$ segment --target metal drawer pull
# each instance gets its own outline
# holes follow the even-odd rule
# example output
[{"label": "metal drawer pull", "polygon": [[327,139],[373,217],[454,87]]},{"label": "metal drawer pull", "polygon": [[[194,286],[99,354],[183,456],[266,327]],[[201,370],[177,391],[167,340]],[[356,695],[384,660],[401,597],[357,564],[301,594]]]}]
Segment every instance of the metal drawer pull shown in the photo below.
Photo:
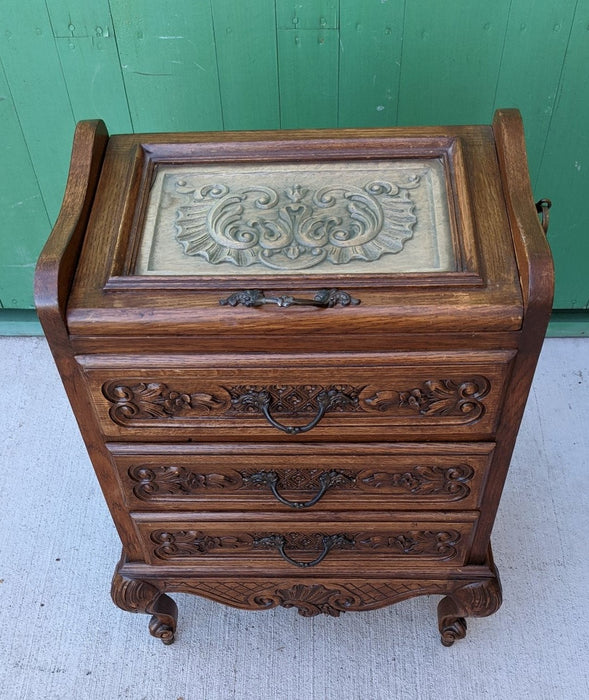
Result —
[{"label": "metal drawer pull", "polygon": [[261,471],[251,475],[246,479],[250,483],[269,486],[275,498],[281,503],[295,509],[302,509],[311,507],[318,502],[329,488],[339,483],[351,481],[351,479],[337,471],[331,470],[332,471],[322,473],[319,478],[320,488],[313,498],[305,502],[291,501],[283,497],[278,491],[277,487],[279,478],[277,473],[273,471]]},{"label": "metal drawer pull", "polygon": [[303,562],[292,559],[285,551],[286,539],[283,535],[273,534],[254,541],[254,546],[264,548],[276,548],[284,560],[290,564],[302,568],[306,568],[318,565],[324,559],[331,549],[335,547],[353,546],[355,542],[342,534],[323,535],[322,540],[323,546],[323,550],[317,558],[308,562]]},{"label": "metal drawer pull", "polygon": [[271,396],[267,390],[259,390],[252,389],[242,395],[232,399],[232,405],[238,405],[249,406],[260,410],[271,425],[276,428],[290,435],[295,435],[307,432],[313,429],[319,422],[327,411],[333,408],[337,405],[356,405],[358,400],[336,389],[322,390],[316,397],[318,408],[317,414],[309,423],[303,426],[290,426],[284,425],[275,420],[270,412]]},{"label": "metal drawer pull", "polygon": [[221,305],[234,307],[241,304],[247,307],[257,307],[269,304],[273,304],[280,307],[301,306],[312,306],[322,308],[331,308],[338,305],[345,306],[361,304],[360,300],[354,298],[347,292],[334,288],[330,289],[320,289],[312,299],[306,299],[296,298],[290,295],[274,296],[266,296],[262,290],[241,290],[232,294],[226,298],[218,301]]}]

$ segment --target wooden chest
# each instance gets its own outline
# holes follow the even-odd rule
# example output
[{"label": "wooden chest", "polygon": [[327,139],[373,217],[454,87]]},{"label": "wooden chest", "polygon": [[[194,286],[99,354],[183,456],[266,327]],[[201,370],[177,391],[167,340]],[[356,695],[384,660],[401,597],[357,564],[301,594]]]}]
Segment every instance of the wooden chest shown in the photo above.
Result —
[{"label": "wooden chest", "polygon": [[75,136],[71,169],[60,217],[38,263],[36,282],[38,312],[124,548],[111,585],[114,602],[125,610],[151,613],[150,633],[171,644],[178,614],[168,592],[189,592],[240,608],[296,607],[305,616],[374,609],[415,595],[440,594],[439,627],[445,646],[466,635],[465,617],[493,614],[502,598],[490,546],[490,534],[550,311],[553,281],[551,257],[530,191],[521,119],[515,110],[498,111],[491,126],[328,131],[107,135],[103,122],[80,122]]}]

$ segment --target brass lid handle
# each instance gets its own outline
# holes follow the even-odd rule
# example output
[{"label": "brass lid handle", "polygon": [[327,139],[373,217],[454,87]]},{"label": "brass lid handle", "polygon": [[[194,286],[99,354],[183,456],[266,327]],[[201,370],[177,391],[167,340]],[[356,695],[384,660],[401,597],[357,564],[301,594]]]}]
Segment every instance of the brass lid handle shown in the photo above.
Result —
[{"label": "brass lid handle", "polygon": [[297,298],[291,295],[271,296],[266,296],[262,290],[240,290],[219,301],[220,305],[234,307],[241,304],[247,307],[258,307],[269,304],[273,304],[284,308],[292,306],[310,306],[322,308],[331,308],[338,305],[345,306],[361,304],[360,300],[353,298],[348,292],[334,288],[330,289],[320,289],[312,299]]}]

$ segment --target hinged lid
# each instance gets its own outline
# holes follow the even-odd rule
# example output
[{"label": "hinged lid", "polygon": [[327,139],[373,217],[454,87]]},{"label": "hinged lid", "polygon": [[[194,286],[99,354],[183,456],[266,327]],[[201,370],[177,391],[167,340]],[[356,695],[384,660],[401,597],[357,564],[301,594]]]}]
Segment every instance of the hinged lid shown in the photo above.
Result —
[{"label": "hinged lid", "polygon": [[68,308],[68,325],[74,335],[150,334],[275,333],[371,333],[404,331],[513,330],[522,326],[523,304],[494,134],[490,126],[283,132],[242,132],[111,136],[107,145]]}]

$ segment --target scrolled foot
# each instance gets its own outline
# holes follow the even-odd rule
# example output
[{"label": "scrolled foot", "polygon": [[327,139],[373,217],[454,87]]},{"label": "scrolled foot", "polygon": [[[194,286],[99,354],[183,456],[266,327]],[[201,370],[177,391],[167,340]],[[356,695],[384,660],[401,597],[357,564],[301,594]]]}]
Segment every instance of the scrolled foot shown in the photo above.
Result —
[{"label": "scrolled foot", "polygon": [[153,615],[149,623],[149,630],[152,636],[161,639],[162,643],[166,645],[171,645],[175,639],[175,633],[173,627],[163,623],[161,619]]},{"label": "scrolled foot", "polygon": [[120,608],[127,611],[147,613],[152,615],[149,625],[149,630],[152,636],[159,638],[166,645],[172,644],[175,638],[177,619],[177,607],[175,602],[168,596],[164,594],[153,584],[144,580],[127,578],[120,575],[117,570],[114,575],[111,588],[111,595],[114,603]]},{"label": "scrolled foot", "polygon": [[438,623],[442,645],[449,647],[457,640],[462,639],[466,636],[467,625],[465,618],[470,616],[477,617],[484,617],[492,614],[497,611],[501,604],[502,600],[501,586],[498,577],[495,577],[465,584],[456,588],[447,596],[441,600],[438,606]]}]

